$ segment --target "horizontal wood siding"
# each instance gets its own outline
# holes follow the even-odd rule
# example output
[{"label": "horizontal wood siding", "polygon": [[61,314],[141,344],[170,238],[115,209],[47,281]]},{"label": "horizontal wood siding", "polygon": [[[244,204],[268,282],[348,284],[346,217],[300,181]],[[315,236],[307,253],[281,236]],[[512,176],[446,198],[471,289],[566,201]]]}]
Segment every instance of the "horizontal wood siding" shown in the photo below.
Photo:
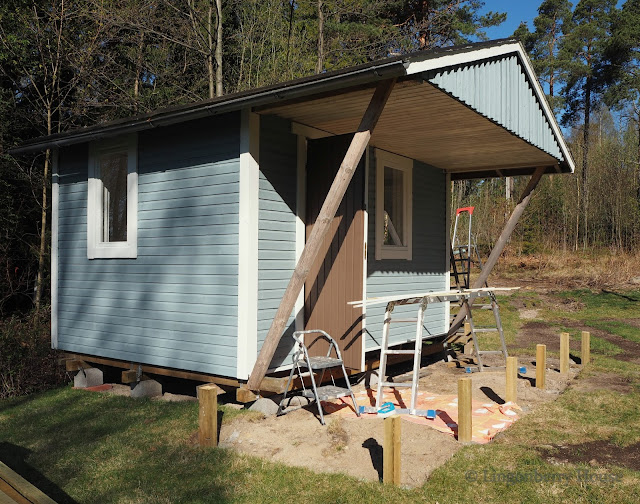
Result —
[{"label": "horizontal wood siding", "polygon": [[[411,293],[446,289],[449,278],[449,271],[446,264],[446,185],[445,175],[442,171],[414,161],[413,172],[413,260],[375,260],[375,215],[376,177],[375,152],[372,148],[369,174],[368,205],[369,224],[368,237],[367,297],[376,297],[399,293]],[[366,350],[380,346],[385,306],[372,306],[367,309],[366,318]],[[425,314],[424,337],[441,334],[445,331],[446,321],[445,305],[441,303],[429,306]],[[390,344],[397,344],[415,339],[415,323],[398,323],[391,326],[390,335]],[[417,306],[399,307],[395,309],[394,316],[401,318],[416,318]]]},{"label": "horizontal wood siding", "polygon": [[64,350],[148,364],[234,377],[236,373],[239,197],[239,113],[140,133],[138,140],[139,205],[138,212],[138,259],[87,259],[87,145],[65,149],[60,152],[59,263],[59,347]]},{"label": "horizontal wood siding", "polygon": [[[295,267],[296,259],[296,183],[297,161],[297,137],[291,133],[290,122],[271,116],[262,116],[260,132],[259,226],[258,275],[259,288],[258,305],[258,351],[260,350]],[[293,313],[272,360],[271,369],[290,362],[289,356],[293,345],[292,333],[295,329],[295,318]]]}]

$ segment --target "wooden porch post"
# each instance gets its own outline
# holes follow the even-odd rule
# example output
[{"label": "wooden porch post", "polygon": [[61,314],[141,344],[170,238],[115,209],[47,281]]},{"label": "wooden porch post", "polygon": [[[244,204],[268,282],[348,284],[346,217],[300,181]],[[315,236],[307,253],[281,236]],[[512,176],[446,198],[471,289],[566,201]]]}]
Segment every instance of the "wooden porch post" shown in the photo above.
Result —
[{"label": "wooden porch post", "polygon": [[315,260],[322,243],[352,178],[395,83],[395,78],[379,83],[376,89],[333,182],[290,280],[247,383],[249,390],[259,390],[261,382],[265,375],[291,313],[294,308],[297,297],[307,279],[311,267]]},{"label": "wooden porch post", "polygon": [[[471,287],[474,288],[480,288],[484,286],[489,276],[519,220],[530,200],[533,192],[545,171],[547,167],[538,167],[535,171],[523,192],[518,203],[512,213],[494,247],[487,261],[484,265],[479,276]],[[463,306],[452,323],[448,332],[448,336],[454,335],[464,321],[467,314],[466,306]]]}]

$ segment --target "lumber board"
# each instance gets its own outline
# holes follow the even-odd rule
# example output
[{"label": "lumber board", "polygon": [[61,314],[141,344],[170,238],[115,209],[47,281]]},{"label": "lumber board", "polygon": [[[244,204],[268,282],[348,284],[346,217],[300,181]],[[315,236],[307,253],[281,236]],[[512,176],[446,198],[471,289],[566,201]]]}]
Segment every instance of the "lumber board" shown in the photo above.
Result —
[{"label": "lumber board", "polygon": [[2,480],[12,487],[29,502],[33,504],[55,504],[57,503],[21,476],[8,467],[5,463],[0,462],[0,480]]},{"label": "lumber board", "polygon": [[306,281],[312,266],[321,248],[320,246],[329,230],[334,217],[371,137],[373,131],[395,84],[395,78],[379,83],[376,89],[338,171],[319,213],[308,240],[298,261],[261,349],[248,381],[248,387],[253,390],[258,390],[281,338],[286,324],[295,306],[298,296]]}]

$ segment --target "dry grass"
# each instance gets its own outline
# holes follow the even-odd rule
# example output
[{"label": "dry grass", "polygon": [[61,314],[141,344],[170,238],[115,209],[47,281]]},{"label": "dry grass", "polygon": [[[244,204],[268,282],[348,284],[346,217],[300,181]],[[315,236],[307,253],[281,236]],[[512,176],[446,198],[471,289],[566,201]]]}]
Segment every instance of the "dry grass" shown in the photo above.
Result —
[{"label": "dry grass", "polygon": [[588,253],[564,252],[545,253],[533,255],[520,255],[507,251],[497,264],[494,274],[502,278],[515,279],[523,279],[529,276],[538,281],[547,282],[554,286],[569,288],[626,288],[640,285],[640,252],[632,253],[607,249]]}]

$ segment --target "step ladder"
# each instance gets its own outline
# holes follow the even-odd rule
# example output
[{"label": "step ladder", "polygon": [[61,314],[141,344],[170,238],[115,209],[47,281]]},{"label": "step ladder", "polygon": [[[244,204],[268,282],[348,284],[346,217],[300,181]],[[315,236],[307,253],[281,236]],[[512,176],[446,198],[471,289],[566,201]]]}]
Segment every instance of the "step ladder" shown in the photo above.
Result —
[{"label": "step ladder", "polygon": [[[293,358],[293,364],[284,394],[277,412],[277,416],[285,414],[293,395],[289,395],[289,404],[285,405],[289,391],[294,375],[297,374],[302,384],[301,396],[315,401],[317,406],[321,424],[325,425],[324,415],[321,402],[348,396],[352,399],[356,414],[360,416],[359,409],[347,375],[343,360],[337,344],[325,331],[319,330],[294,331],[293,336],[296,346]],[[327,339],[329,346],[326,356],[309,356],[308,347],[304,343],[304,337],[307,333],[320,335],[312,342],[311,346],[321,339]],[[332,373],[331,377],[331,385],[322,385],[326,370],[340,367],[347,387],[337,387]],[[307,389],[303,378],[310,375],[311,389]],[[321,373],[318,382],[315,377],[316,373]],[[334,353],[335,357],[330,356]]]},{"label": "step ladder", "polygon": [[[410,304],[399,301],[397,302],[389,302],[386,308],[383,325],[379,372],[379,377],[376,398],[376,409],[382,405],[383,388],[411,388],[411,396],[410,409],[405,412],[414,415],[418,414],[425,416],[427,412],[419,412],[416,408],[416,404],[418,392],[419,373],[421,361],[424,313],[427,307],[427,301],[424,297],[419,303],[418,314],[416,319],[400,319],[392,320],[392,315],[396,304]],[[389,355],[413,355],[413,370],[411,383],[405,382],[395,382],[385,381],[387,375],[386,370]],[[416,322],[416,333],[415,346],[413,350],[409,349],[395,350],[397,349],[389,349],[389,336],[391,323],[411,323]],[[399,413],[406,413],[400,409]]]},{"label": "step ladder", "polygon": [[[471,232],[474,207],[464,207],[456,209],[456,216],[451,244],[451,254],[450,258],[451,268],[451,277],[455,280],[455,285],[458,290],[470,288],[470,275],[472,256],[475,255],[480,271],[484,268],[479,252],[476,239]],[[475,328],[472,315],[473,302],[467,304],[467,320],[477,362],[477,370],[481,372],[483,368],[482,355],[502,354],[505,360],[505,366],[508,355],[497,299],[494,292],[490,291],[486,294],[490,300],[490,307],[493,313],[496,324],[496,328]],[[477,332],[498,332],[501,344],[501,350],[480,350],[477,338]],[[459,218],[468,213],[468,229],[466,233],[466,245],[461,243],[458,224]],[[462,301],[459,307],[463,308]],[[488,287],[486,280],[484,286]]]}]

